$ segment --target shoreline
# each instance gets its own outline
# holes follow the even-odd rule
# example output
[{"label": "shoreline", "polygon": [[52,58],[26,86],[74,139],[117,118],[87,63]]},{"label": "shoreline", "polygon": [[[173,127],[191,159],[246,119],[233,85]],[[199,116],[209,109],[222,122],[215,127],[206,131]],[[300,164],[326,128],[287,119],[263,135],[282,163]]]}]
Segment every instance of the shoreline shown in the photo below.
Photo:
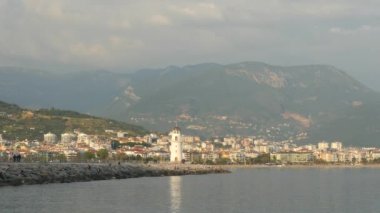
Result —
[{"label": "shoreline", "polygon": [[99,180],[122,179],[145,177],[178,176],[189,175],[217,174],[222,173],[230,173],[230,171],[226,169],[213,167],[202,167],[185,165],[185,166],[175,164],[165,168],[148,165],[130,164],[124,163],[120,165],[116,164],[72,163],[0,163],[0,186],[10,186],[31,185],[40,184],[59,183],[86,182]]},{"label": "shoreline", "polygon": [[231,169],[244,168],[248,169],[269,168],[294,168],[305,169],[310,168],[331,169],[340,169],[345,168],[349,169],[350,168],[354,169],[363,168],[367,168],[380,169],[380,164],[358,164],[354,165],[338,164],[331,164],[323,165],[317,164],[305,165],[299,164],[289,165],[283,164],[285,165],[220,165],[221,168],[227,169]]},{"label": "shoreline", "polygon": [[380,164],[361,164],[351,165],[341,164],[319,165],[321,164],[299,165],[211,165],[189,164],[173,164],[169,163],[153,164],[136,164],[124,163],[120,164],[94,163],[0,163],[0,188],[3,186],[13,186],[58,183],[85,182],[100,180],[123,179],[143,177],[181,176],[186,175],[221,174],[222,173],[231,173],[231,170],[238,169],[260,169],[264,168],[271,169],[361,169],[365,168],[372,169],[380,169]]}]

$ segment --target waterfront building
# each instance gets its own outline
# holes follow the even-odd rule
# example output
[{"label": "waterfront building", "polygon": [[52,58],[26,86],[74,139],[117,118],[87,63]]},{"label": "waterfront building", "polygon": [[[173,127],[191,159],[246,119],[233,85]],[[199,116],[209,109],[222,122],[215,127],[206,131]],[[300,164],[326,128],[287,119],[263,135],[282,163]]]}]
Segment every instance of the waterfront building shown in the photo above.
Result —
[{"label": "waterfront building", "polygon": [[248,158],[257,158],[260,154],[260,153],[253,151],[249,151],[251,152],[245,152],[245,156]]},{"label": "waterfront building", "polygon": [[260,145],[256,145],[254,148],[254,151],[261,153],[269,153],[269,147],[267,145],[261,144]]},{"label": "waterfront building", "polygon": [[181,132],[179,127],[176,127],[172,129],[173,130],[169,133],[170,141],[170,162],[177,163],[178,163],[182,162],[183,156],[183,145],[181,136]]},{"label": "waterfront building", "polygon": [[245,157],[246,159],[245,153],[241,152],[237,151],[239,152],[231,152],[230,155],[230,160],[233,162],[245,162]]},{"label": "waterfront building", "polygon": [[371,160],[380,159],[380,150],[376,150],[372,151],[372,153]]},{"label": "waterfront building", "polygon": [[[220,158],[219,155],[219,154],[213,152],[205,151],[206,152],[202,152],[201,155],[202,160],[207,161],[214,161],[219,158]],[[228,155],[226,158],[229,158],[229,152]]]},{"label": "waterfront building", "polygon": [[57,143],[57,136],[54,134],[50,132],[46,134],[44,134],[44,142],[48,143],[53,144]]},{"label": "waterfront building", "polygon": [[230,152],[228,151],[223,151],[219,152],[219,158],[230,158]]},{"label": "waterfront building", "polygon": [[313,159],[313,153],[311,152],[279,152],[277,153],[271,153],[270,156],[271,160],[279,161],[283,163],[304,163],[311,162]]},{"label": "waterfront building", "polygon": [[198,152],[184,152],[184,157],[186,161],[191,162],[200,162],[202,158],[202,154]]},{"label": "waterfront building", "polygon": [[339,157],[338,153],[336,152],[327,151],[323,151],[318,154],[318,158],[323,161],[332,163],[335,162],[333,163],[339,162],[340,159],[342,159],[342,157]]},{"label": "waterfront building", "polygon": [[361,153],[356,150],[351,150],[347,153],[346,154],[346,161],[354,163],[360,163],[362,159],[361,158]]},{"label": "waterfront building", "polygon": [[63,152],[66,157],[68,161],[75,160],[77,158],[78,154],[75,150],[64,150]]}]

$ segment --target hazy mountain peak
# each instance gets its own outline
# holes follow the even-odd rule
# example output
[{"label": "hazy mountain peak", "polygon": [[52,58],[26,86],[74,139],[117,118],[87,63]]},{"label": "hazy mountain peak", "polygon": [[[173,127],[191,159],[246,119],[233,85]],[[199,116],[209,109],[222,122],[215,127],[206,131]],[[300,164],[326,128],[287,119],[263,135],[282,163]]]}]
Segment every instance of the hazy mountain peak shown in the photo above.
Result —
[{"label": "hazy mountain peak", "polygon": [[[0,72],[0,99],[26,106],[41,107],[52,107],[76,110],[109,117],[142,125],[155,130],[166,130],[177,120],[187,132],[206,136],[229,134],[256,135],[277,140],[307,132],[311,141],[327,138],[336,139],[345,138],[347,143],[355,144],[360,142],[370,144],[373,138],[379,136],[374,129],[380,124],[380,120],[372,120],[370,126],[360,120],[373,119],[373,115],[380,114],[377,106],[380,101],[380,96],[344,72],[332,66],[325,65],[275,66],[259,62],[241,62],[233,64],[222,65],[213,63],[206,63],[181,67],[173,66],[161,69],[147,69],[128,74],[118,74],[104,71],[54,74],[48,73],[41,75],[31,72]],[[350,135],[343,130],[333,131],[322,127],[332,124],[346,126],[352,124]],[[354,139],[364,131],[369,139]],[[346,115],[352,119],[346,120]],[[192,128],[195,126],[203,128]]]}]

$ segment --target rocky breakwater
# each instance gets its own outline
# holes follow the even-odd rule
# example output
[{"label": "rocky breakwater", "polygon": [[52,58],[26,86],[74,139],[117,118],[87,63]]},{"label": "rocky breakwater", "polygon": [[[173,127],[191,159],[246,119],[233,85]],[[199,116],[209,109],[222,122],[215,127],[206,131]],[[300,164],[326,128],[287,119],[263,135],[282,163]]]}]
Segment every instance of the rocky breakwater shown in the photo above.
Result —
[{"label": "rocky breakwater", "polygon": [[37,184],[58,183],[62,183],[79,182],[99,180],[117,179],[121,179],[143,177],[170,176],[207,174],[216,173],[229,173],[229,171],[224,169],[212,167],[202,167],[204,168],[188,166],[188,167],[183,166],[165,167],[147,166],[128,164],[115,165],[111,164],[47,164],[25,163],[17,164],[12,163],[8,164],[0,164],[0,186],[12,186]]}]

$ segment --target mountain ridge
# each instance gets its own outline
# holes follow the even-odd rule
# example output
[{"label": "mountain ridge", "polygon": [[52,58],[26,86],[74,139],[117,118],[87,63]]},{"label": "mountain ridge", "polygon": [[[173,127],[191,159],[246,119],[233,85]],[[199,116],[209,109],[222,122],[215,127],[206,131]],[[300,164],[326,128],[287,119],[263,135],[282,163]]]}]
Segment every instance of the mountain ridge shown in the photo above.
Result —
[{"label": "mountain ridge", "polygon": [[[350,114],[357,113],[354,117],[358,119],[379,113],[375,107],[370,107],[366,110],[359,109],[380,103],[380,95],[343,71],[329,65],[275,66],[260,62],[241,62],[227,65],[208,63],[184,66],[171,66],[160,69],[146,69],[127,74],[98,71],[94,73],[82,73],[63,74],[64,78],[49,77],[54,87],[40,80],[35,76],[30,77],[38,89],[34,93],[24,89],[25,93],[33,97],[40,92],[37,101],[22,99],[23,94],[12,94],[12,87],[8,87],[0,78],[0,89],[5,88],[9,94],[0,91],[0,96],[16,97],[30,104],[42,103],[46,107],[53,107],[49,103],[56,103],[56,107],[76,110],[141,125],[153,130],[165,131],[178,122],[187,134],[199,134],[206,137],[232,134],[253,135],[274,140],[294,139],[307,133],[307,139],[303,142],[313,142],[324,139],[339,140],[344,137],[346,144],[376,144],[377,130],[379,121],[374,120],[369,128],[364,125],[349,128],[358,130],[345,134],[342,128],[337,134],[321,127],[342,124]],[[371,128],[374,129],[365,140],[358,141],[354,136]],[[9,81],[19,81],[18,79],[9,77]],[[14,98],[12,102],[21,103]],[[0,68],[0,76],[4,75]],[[58,97],[67,101],[61,101]]]}]

